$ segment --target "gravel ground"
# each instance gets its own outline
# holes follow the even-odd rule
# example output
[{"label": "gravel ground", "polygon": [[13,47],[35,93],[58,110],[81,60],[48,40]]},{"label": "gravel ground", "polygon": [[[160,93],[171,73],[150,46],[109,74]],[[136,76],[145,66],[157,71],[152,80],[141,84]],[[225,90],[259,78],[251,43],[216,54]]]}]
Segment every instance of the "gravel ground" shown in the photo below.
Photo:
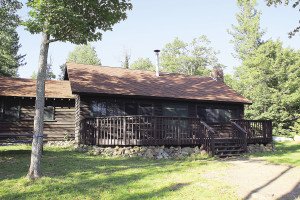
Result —
[{"label": "gravel ground", "polygon": [[216,172],[211,172],[204,175],[207,178],[209,178],[221,180],[235,186],[237,193],[241,199],[269,200],[278,199],[286,200],[293,199],[300,199],[300,167],[294,167],[283,165],[278,165],[272,164],[256,159],[237,159],[233,160],[222,161],[230,164],[230,168]]}]

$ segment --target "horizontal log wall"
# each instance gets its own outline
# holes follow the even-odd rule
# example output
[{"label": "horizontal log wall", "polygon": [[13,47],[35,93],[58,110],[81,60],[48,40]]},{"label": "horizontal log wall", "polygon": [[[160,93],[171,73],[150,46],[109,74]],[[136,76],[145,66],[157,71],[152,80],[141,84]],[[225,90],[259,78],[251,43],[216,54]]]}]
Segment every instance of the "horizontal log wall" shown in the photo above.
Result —
[{"label": "horizontal log wall", "polygon": [[[67,138],[74,138],[75,122],[75,116],[74,99],[48,99],[46,102],[46,106],[49,102],[49,106],[53,102],[55,107],[54,116],[54,120],[50,121],[44,121],[44,132],[45,140],[63,140]],[[0,120],[0,138],[2,134],[3,135],[26,134],[32,134],[33,130],[34,116],[35,111],[34,109],[35,99],[23,98],[12,98],[7,97],[4,99],[11,101],[18,101],[20,104],[20,119],[13,121],[6,121]],[[1,101],[4,97],[0,97]]]}]

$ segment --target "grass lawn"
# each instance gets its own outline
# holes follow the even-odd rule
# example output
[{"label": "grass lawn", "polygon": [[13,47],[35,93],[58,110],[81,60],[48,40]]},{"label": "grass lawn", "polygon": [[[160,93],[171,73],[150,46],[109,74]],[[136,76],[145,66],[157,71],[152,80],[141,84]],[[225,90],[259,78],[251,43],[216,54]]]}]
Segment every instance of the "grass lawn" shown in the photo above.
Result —
[{"label": "grass lawn", "polygon": [[0,149],[0,199],[106,199],[123,199],[127,200],[136,199],[228,199],[238,199],[232,187],[224,183],[213,180],[202,175],[209,171],[222,169],[227,167],[227,164],[210,159],[204,158],[190,158],[182,160],[149,160],[138,158],[104,158],[97,156],[92,156],[67,149],[49,147],[45,149],[42,161],[42,171],[45,173],[43,178],[34,182],[28,181],[25,177],[27,171],[29,167],[30,151],[30,146],[2,146]]},{"label": "grass lawn", "polygon": [[252,154],[251,157],[258,157],[266,160],[269,162],[276,164],[284,164],[296,166],[300,166],[300,143],[292,142],[282,142],[278,143],[275,143],[276,151],[274,152],[268,152]]}]

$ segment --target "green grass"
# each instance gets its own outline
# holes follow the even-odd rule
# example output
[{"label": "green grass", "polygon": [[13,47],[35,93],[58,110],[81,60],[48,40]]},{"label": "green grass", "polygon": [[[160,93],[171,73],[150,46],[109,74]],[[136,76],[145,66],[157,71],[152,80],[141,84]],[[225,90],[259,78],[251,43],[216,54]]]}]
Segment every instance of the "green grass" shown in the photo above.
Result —
[{"label": "green grass", "polygon": [[300,166],[300,143],[292,142],[282,142],[278,143],[275,143],[276,151],[274,152],[268,152],[252,154],[251,157],[258,157],[263,159],[269,162],[276,164],[285,164],[295,166]]},{"label": "green grass", "polygon": [[25,176],[29,166],[30,152],[30,146],[12,146],[8,147],[0,147],[0,199],[106,199],[123,200],[142,199],[238,199],[233,189],[225,183],[203,176],[207,172],[215,170],[219,170],[228,167],[225,163],[206,158],[192,158],[181,160],[150,160],[138,158],[105,158],[97,156],[92,156],[82,153],[78,153],[68,149],[54,148],[46,147],[42,160],[42,170],[44,174],[43,178],[33,182],[26,179]]}]

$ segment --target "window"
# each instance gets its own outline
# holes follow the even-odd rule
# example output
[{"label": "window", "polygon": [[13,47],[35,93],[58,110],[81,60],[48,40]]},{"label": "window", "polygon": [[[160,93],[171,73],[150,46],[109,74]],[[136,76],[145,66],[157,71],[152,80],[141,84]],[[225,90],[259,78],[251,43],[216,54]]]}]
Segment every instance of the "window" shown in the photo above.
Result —
[{"label": "window", "polygon": [[55,111],[54,106],[45,106],[44,111],[44,121],[51,121],[55,120],[54,115]]},{"label": "window", "polygon": [[95,117],[106,116],[107,110],[106,111],[107,105],[106,107],[106,102],[100,101],[92,101],[91,104],[91,109],[93,117]]},{"label": "window", "polygon": [[177,104],[166,104],[164,105],[163,106],[163,116],[178,117],[187,117],[188,115],[188,110],[187,105]]},{"label": "window", "polygon": [[230,109],[211,108],[210,108],[198,108],[197,111],[197,117],[206,122],[211,123],[229,122],[232,117],[232,112],[234,112]]},{"label": "window", "polygon": [[138,113],[137,104],[135,103],[126,103],[125,106],[125,111],[126,115],[137,115]]},{"label": "window", "polygon": [[3,100],[0,99],[0,120],[3,120],[4,114],[4,107]]},{"label": "window", "polygon": [[107,104],[107,109],[106,111],[108,116],[120,116],[124,115],[124,104],[121,103],[109,102]]},{"label": "window", "polygon": [[4,99],[6,100],[2,100],[0,108],[0,119],[6,121],[14,121],[19,119],[20,117],[20,109],[19,100],[12,99],[10,100]]},{"label": "window", "polygon": [[153,114],[154,109],[152,104],[140,104],[139,107],[139,114],[142,115],[152,116]]}]

